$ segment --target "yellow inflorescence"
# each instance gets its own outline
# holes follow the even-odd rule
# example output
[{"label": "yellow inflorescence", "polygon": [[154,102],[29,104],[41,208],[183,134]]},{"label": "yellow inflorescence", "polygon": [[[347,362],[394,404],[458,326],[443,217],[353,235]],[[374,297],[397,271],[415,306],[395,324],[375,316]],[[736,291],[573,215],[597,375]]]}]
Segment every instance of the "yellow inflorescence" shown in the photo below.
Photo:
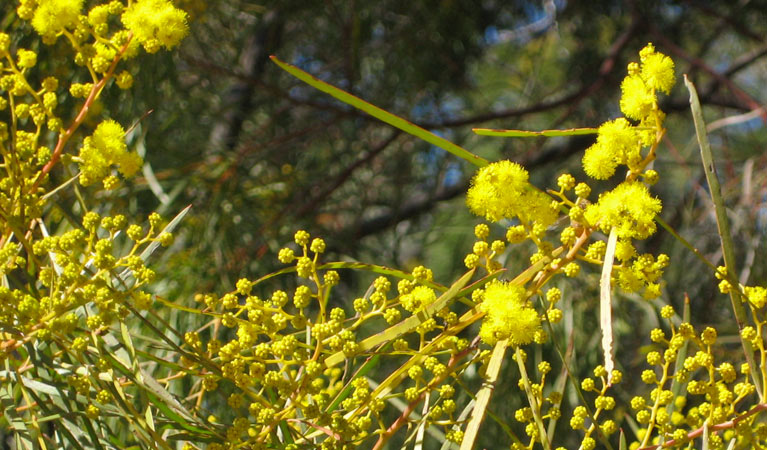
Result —
[{"label": "yellow inflorescence", "polygon": [[655,232],[656,228],[654,219],[661,210],[661,200],[651,196],[648,189],[644,184],[637,182],[624,182],[612,190],[601,195],[598,202],[589,206],[586,210],[585,217],[589,223],[597,223],[603,231],[608,232],[612,229],[616,229],[619,238],[645,239]]},{"label": "yellow inflorescence", "polygon": [[538,314],[527,302],[524,288],[508,283],[493,281],[486,287],[480,309],[487,313],[480,330],[480,337],[486,344],[493,345],[500,340],[509,339],[513,345],[523,345],[531,343],[540,328],[540,319]]},{"label": "yellow inflorescence", "polygon": [[78,158],[81,170],[80,179],[81,184],[88,185],[105,179],[109,175],[111,166],[116,165],[121,173],[127,177],[133,176],[141,166],[142,161],[139,155],[133,152],[128,152],[124,137],[125,131],[117,122],[110,120],[100,123],[92,136],[85,139]]},{"label": "yellow inflorescence", "polygon": [[154,53],[162,47],[169,49],[176,46],[188,32],[187,13],[177,8],[169,0],[137,0],[126,9],[122,16],[122,22],[133,34],[135,39],[142,45],[147,52]]},{"label": "yellow inflorescence", "polygon": [[630,167],[635,166],[641,161],[641,145],[638,131],[625,118],[620,118],[607,122],[599,127],[597,141],[594,145],[588,148],[583,158],[583,165],[587,175],[596,179],[606,179],[612,176],[619,164],[626,165]]},{"label": "yellow inflorescence", "polygon": [[77,24],[78,17],[83,7],[83,0],[40,0],[32,18],[32,25],[39,34],[45,36],[55,35],[66,29],[73,29]]},{"label": "yellow inflorescence", "polygon": [[528,181],[528,173],[520,164],[505,160],[488,165],[479,170],[472,180],[472,185],[467,194],[467,205],[472,212],[494,222],[506,218],[510,219],[516,217],[526,223],[536,222],[546,226],[552,223],[556,218],[556,212],[551,206],[551,199],[546,195],[536,190]]},{"label": "yellow inflorescence", "polygon": [[632,125],[628,120],[621,118],[606,123],[599,127],[597,142],[586,151],[583,160],[584,171],[591,177],[597,179],[606,179],[612,176],[619,165],[626,165],[632,173],[640,173],[649,162],[641,153],[643,147],[655,145],[662,132],[661,127],[664,116],[658,107],[657,91],[669,93],[675,82],[674,63],[668,56],[656,52],[652,44],[648,44],[640,53],[640,64],[631,63],[627,75],[621,85],[622,95],[619,106],[625,117],[639,122],[638,126]]}]

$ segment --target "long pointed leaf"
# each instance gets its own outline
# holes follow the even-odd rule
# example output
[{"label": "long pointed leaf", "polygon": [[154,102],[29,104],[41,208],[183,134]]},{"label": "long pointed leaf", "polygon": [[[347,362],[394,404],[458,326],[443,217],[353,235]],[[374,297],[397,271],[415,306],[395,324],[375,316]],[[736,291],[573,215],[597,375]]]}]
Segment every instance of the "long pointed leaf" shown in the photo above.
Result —
[{"label": "long pointed leaf", "polygon": [[[714,206],[725,266],[727,270],[728,278],[732,279],[733,286],[738,287],[738,281],[732,278],[737,274],[734,252],[734,246],[724,203],[713,158],[700,103],[695,86],[685,75],[684,80],[690,94],[690,102],[705,175],[709,186],[709,190]],[[754,358],[752,344],[741,337],[741,341],[750,370],[751,377],[759,397],[763,399],[763,387],[759,375],[761,371]],[[743,328],[748,320],[746,311],[737,289],[730,289],[730,299],[739,329]]]},{"label": "long pointed leaf", "polygon": [[404,119],[363,100],[336,87],[324,82],[296,67],[279,60],[276,56],[271,56],[271,60],[281,68],[295,77],[317,89],[330,95],[341,101],[362,111],[392,126],[443,149],[479,167],[487,165],[488,161],[439,136]]},{"label": "long pointed leaf", "polygon": [[565,136],[582,135],[595,134],[599,131],[595,128],[578,128],[554,130],[543,130],[539,131],[517,130],[495,129],[479,128],[473,128],[472,131],[478,135],[502,137],[548,137]]}]

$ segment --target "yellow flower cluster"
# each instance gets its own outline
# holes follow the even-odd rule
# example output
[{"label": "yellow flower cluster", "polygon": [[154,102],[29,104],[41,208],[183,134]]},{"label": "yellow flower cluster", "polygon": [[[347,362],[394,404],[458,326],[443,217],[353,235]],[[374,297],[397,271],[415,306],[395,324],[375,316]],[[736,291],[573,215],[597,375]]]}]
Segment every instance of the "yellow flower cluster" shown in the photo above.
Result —
[{"label": "yellow flower cluster", "polygon": [[511,343],[516,346],[528,344],[534,340],[536,334],[540,329],[540,318],[537,312],[529,305],[525,295],[525,289],[508,283],[495,280],[486,286],[480,308],[486,315],[480,330],[480,337],[485,344],[494,345],[498,340],[510,339]]},{"label": "yellow flower cluster", "polygon": [[416,286],[410,293],[404,294],[399,298],[404,309],[412,313],[424,308],[431,304],[436,300],[436,296],[433,290],[426,286]]},{"label": "yellow flower cluster", "polygon": [[651,43],[639,52],[641,64],[629,63],[628,74],[621,84],[622,94],[620,104],[621,110],[628,119],[639,121],[639,126],[633,126],[628,120],[621,118],[606,123],[599,127],[597,142],[586,150],[583,160],[583,165],[585,173],[594,179],[607,179],[613,175],[618,165],[625,165],[634,173],[640,173],[648,162],[644,160],[641,151],[642,147],[655,145],[661,133],[663,114],[658,108],[657,91],[669,93],[675,82],[673,61],[667,56],[657,52]]},{"label": "yellow flower cluster", "polygon": [[186,12],[177,8],[168,0],[137,0],[126,9],[122,16],[122,21],[126,28],[132,32],[134,36],[147,52],[154,53],[162,47],[169,49],[177,45],[188,32]]},{"label": "yellow flower cluster", "polygon": [[[669,304],[661,308],[661,317],[665,318],[672,333],[669,338],[660,327],[651,331],[651,340],[658,345],[646,355],[646,361],[652,367],[641,372],[641,380],[652,387],[649,397],[635,396],[629,404],[635,412],[636,422],[642,427],[637,434],[638,440],[629,445],[629,449],[638,449],[653,443],[665,447],[677,447],[679,443],[687,445],[690,434],[703,427],[704,423],[721,424],[741,414],[735,407],[755,392],[755,386],[749,382],[749,364],[742,364],[739,374],[734,365],[728,362],[716,363],[714,346],[717,341],[717,330],[709,326],[698,333],[690,322],[683,322],[677,326],[672,322],[675,312]],[[737,427],[737,435],[731,430],[725,431],[726,439],[738,440],[737,448],[758,448],[759,437],[752,435],[751,427]],[[761,341],[753,327],[745,326],[741,334],[745,340]],[[722,437],[712,433],[709,438],[713,448],[725,448]],[[686,393],[679,395],[672,390],[672,384],[684,382]]]},{"label": "yellow flower cluster", "polygon": [[622,112],[629,118],[641,121],[646,118],[657,105],[656,90],[668,94],[675,83],[674,68],[674,62],[667,56],[656,52],[653,44],[649,44],[640,51],[640,63],[638,67],[635,62],[629,66],[629,74],[624,80],[621,86],[622,96],[620,104]]},{"label": "yellow flower cluster", "polygon": [[583,166],[588,176],[597,179],[607,179],[613,175],[618,165],[625,165],[634,170],[642,160],[641,151],[641,143],[639,137],[640,132],[624,118],[620,118],[604,123],[599,127],[598,132],[597,142],[586,150],[583,159]]},{"label": "yellow flower cluster", "polygon": [[621,183],[613,190],[600,195],[598,202],[588,206],[585,212],[585,217],[588,222],[596,225],[606,233],[615,228],[619,238],[628,239],[645,239],[654,233],[656,229],[654,219],[661,210],[661,201],[650,195],[648,188],[644,184],[635,181]]},{"label": "yellow flower cluster", "polygon": [[44,36],[49,35],[55,35],[65,30],[74,28],[77,24],[78,17],[83,7],[83,0],[40,0],[32,18],[32,25],[39,34]]},{"label": "yellow flower cluster", "polygon": [[[107,4],[96,6],[87,13],[87,21],[96,35],[104,35],[108,29],[107,18],[109,14],[121,14],[121,21],[132,34],[138,44],[142,45],[147,52],[154,53],[162,47],[169,49],[176,46],[188,32],[187,13],[176,7],[168,0],[136,0],[127,7],[120,1],[114,0]],[[21,18],[31,19],[32,26],[42,36],[52,40],[63,32],[75,30],[82,26],[79,19],[83,6],[83,0],[23,0],[17,11]]]},{"label": "yellow flower cluster", "polygon": [[118,123],[112,120],[108,120],[100,123],[92,136],[85,138],[83,146],[77,159],[81,170],[80,179],[81,185],[89,185],[96,182],[105,180],[108,176],[112,165],[118,166],[118,170],[126,177],[133,176],[142,165],[141,157],[137,153],[128,152],[124,137],[125,131]]},{"label": "yellow flower cluster", "polygon": [[521,222],[528,224],[537,223],[546,227],[555,221],[557,212],[552,206],[551,198],[534,188],[528,181],[528,172],[518,164],[507,160],[503,160],[481,168],[473,178],[467,196],[467,205],[474,214],[485,217],[489,221],[498,221],[505,218],[509,219],[517,217]]}]

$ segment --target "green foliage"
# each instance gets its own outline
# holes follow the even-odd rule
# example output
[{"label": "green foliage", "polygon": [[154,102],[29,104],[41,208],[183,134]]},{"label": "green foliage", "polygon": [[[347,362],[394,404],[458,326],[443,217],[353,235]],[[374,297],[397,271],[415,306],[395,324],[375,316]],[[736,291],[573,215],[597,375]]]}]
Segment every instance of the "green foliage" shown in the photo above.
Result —
[{"label": "green foliage", "polygon": [[[509,137],[564,137],[597,134],[581,158],[584,174],[559,173],[554,188],[507,158],[492,163],[445,138],[277,59],[272,60],[288,73],[349,105],[480,168],[468,184],[467,209],[487,221],[454,231],[458,239],[473,243],[469,255],[447,255],[461,273],[447,285],[435,280],[434,270],[418,263],[407,270],[349,261],[328,261],[328,243],[302,229],[294,233],[293,242],[273,251],[281,268],[211,286],[196,279],[173,232],[184,225],[216,234],[213,223],[187,224],[189,206],[167,221],[157,212],[137,214],[135,204],[142,195],[130,181],[140,170],[168,213],[174,203],[142,156],[146,151],[140,123],[122,126],[119,114],[100,107],[123,98],[114,91],[134,88],[136,65],[151,65],[148,54],[174,49],[188,32],[188,13],[166,0],[87,2],[79,0],[21,0],[0,37],[1,98],[0,261],[0,399],[3,428],[17,448],[321,448],[472,447],[483,444],[482,429],[499,429],[510,448],[659,448],[755,448],[767,444],[764,423],[767,350],[764,341],[767,288],[736,279],[734,246],[697,93],[688,81],[694,122],[719,228],[724,264],[718,267],[660,218],[661,200],[650,190],[674,181],[655,165],[668,137],[660,93],[669,94],[675,81],[675,62],[648,43],[629,66],[616,107],[625,116],[592,128],[549,129],[542,131],[475,129],[478,135]],[[642,242],[659,234],[657,224],[711,269],[707,276],[730,296],[736,323],[693,324],[688,300],[680,317],[664,295],[663,273],[672,267],[673,256],[642,251]],[[436,11],[436,20],[419,28],[429,34],[443,26],[463,30],[462,15],[481,15],[481,8]],[[640,313],[657,325],[646,334],[626,340],[625,319]],[[601,332],[602,353],[578,354],[576,339],[598,341],[597,333],[573,332],[576,326]],[[451,58],[479,54],[479,46],[453,41]],[[743,352],[733,352],[720,336],[735,327]],[[295,167],[285,163],[266,177],[280,185]],[[599,286],[600,317],[597,321],[588,297]],[[642,372],[620,370],[626,361],[646,360]],[[435,80],[455,83],[455,73],[436,71]],[[424,177],[432,177],[429,160],[423,160]],[[177,294],[196,291],[193,304]],[[375,28],[358,23],[356,32]]]}]

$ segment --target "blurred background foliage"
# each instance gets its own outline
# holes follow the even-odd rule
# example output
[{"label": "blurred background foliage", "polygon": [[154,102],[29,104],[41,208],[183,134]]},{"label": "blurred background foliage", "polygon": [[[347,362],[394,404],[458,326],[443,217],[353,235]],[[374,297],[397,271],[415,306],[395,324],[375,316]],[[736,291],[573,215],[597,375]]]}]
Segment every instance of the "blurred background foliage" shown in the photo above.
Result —
[{"label": "blurred background foliage", "polygon": [[[586,182],[579,160],[592,137],[508,139],[475,136],[471,127],[538,129],[595,126],[618,116],[619,83],[640,48],[650,41],[676,61],[679,81],[664,105],[669,132],[655,167],[662,176],[654,191],[664,202],[663,218],[715,264],[722,260],[681,74],[686,73],[697,85],[708,120],[738,246],[741,282],[763,286],[767,264],[764,255],[767,226],[767,134],[765,130],[767,91],[767,3],[760,1],[470,1],[334,0],[224,1],[182,0],[192,17],[191,34],[179,51],[140,58],[132,64],[136,87],[127,93],[111,88],[98,106],[125,125],[135,124],[129,144],[146,154],[144,174],[101,203],[102,213],[119,208],[142,216],[158,209],[167,219],[192,204],[174,245],[152,265],[158,274],[157,292],[177,302],[191,302],[195,292],[229,292],[239,277],[257,278],[277,268],[276,253],[300,227],[327,239],[331,259],[356,260],[408,269],[420,263],[433,269],[437,281],[448,285],[460,274],[473,240],[471,229],[478,221],[462,204],[473,168],[442,151],[366,116],[297,81],[268,61],[272,54],[358,96],[433,131],[490,160],[511,159],[527,166],[537,187],[553,187],[557,176],[567,170]],[[703,264],[662,229],[640,251],[669,253],[672,263],[666,273],[663,300],[680,310],[688,294],[694,324],[718,323],[721,335],[738,331],[721,327],[730,317],[728,302]],[[561,287],[568,305],[560,342],[568,342],[581,374],[600,362],[597,328],[598,269]],[[641,348],[657,321],[654,306],[635,297],[619,297],[616,308],[617,355],[627,372],[643,364],[644,355],[620,350]],[[521,403],[520,394],[499,390],[490,409],[505,421]],[[364,291],[370,281],[345,272],[341,276],[350,301]],[[507,256],[509,268],[522,267],[529,255],[524,248],[512,247]],[[3,2],[3,28],[16,21],[11,2]]]},{"label": "blurred background foliage", "polygon": [[[756,1],[671,2],[457,1],[281,1],[257,3],[238,0],[197,5],[191,36],[173,57],[149,59],[138,65],[136,92],[129,98],[113,99],[128,122],[151,110],[136,137],[158,182],[140,181],[129,188],[140,193],[135,208],[143,213],[159,208],[171,215],[188,204],[194,205],[176,245],[156,267],[167,274],[162,291],[181,302],[201,291],[227,291],[240,275],[256,278],[279,266],[274,255],[300,227],[327,239],[332,257],[407,268],[423,263],[434,270],[436,279],[447,285],[459,275],[473,239],[470,230],[479,220],[469,214],[462,202],[473,168],[444,152],[368,117],[295,80],[267,60],[271,53],[386,110],[407,118],[490,160],[509,158],[527,166],[537,187],[553,187],[557,176],[566,170],[585,182],[579,159],[592,138],[506,139],[474,136],[471,127],[537,129],[594,126],[618,116],[619,83],[640,48],[650,41],[676,61],[679,81],[664,105],[669,133],[655,166],[662,178],[654,190],[664,203],[663,218],[714,262],[720,261],[719,245],[681,75],[686,72],[698,87],[716,147],[738,247],[742,282],[764,285],[767,220],[767,164],[764,111],[748,114],[767,102],[767,3]],[[639,251],[669,253],[673,264],[667,271],[663,300],[680,310],[687,294],[695,325],[714,323],[738,348],[727,302],[704,265],[663,229]],[[575,282],[561,285],[568,307],[559,342],[568,342],[581,376],[601,362],[598,328],[598,269]],[[621,297],[616,306],[616,354],[627,373],[644,365],[644,354],[631,351],[649,344],[648,331],[658,325],[654,307],[641,299]],[[513,411],[524,402],[512,382],[500,387],[490,408],[502,422],[513,423]],[[365,290],[369,281],[347,272],[341,274],[351,301]],[[522,268],[530,254],[524,248],[510,248],[507,266]],[[487,446],[499,436],[488,420]],[[626,384],[641,383],[626,376]]]}]

